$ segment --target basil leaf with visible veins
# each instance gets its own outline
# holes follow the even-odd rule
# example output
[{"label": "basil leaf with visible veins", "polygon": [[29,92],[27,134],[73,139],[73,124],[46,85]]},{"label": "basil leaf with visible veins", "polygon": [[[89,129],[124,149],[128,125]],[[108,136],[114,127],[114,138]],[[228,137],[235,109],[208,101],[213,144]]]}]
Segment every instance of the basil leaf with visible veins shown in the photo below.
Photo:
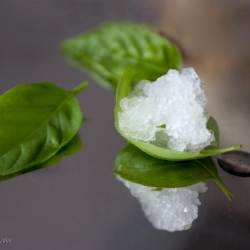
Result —
[{"label": "basil leaf with visible veins", "polygon": [[151,27],[139,24],[126,22],[112,22],[103,25],[95,30],[72,38],[67,40],[62,43],[62,49],[65,56],[72,62],[80,68],[90,73],[98,82],[104,86],[112,89],[116,89],[119,80],[123,73],[127,68],[131,68],[133,79],[133,85],[144,79],[150,80],[154,80],[163,75],[170,69],[180,69],[182,64],[182,59],[179,51],[177,47],[166,39],[158,34],[158,32]]},{"label": "basil leaf with visible veins", "polygon": [[68,152],[72,152],[77,151],[76,143],[76,138],[74,139],[79,129],[82,122],[82,113],[78,102],[75,95],[87,86],[83,84],[71,91],[67,91],[50,82],[44,82],[40,83],[21,84],[8,91],[0,96],[0,181],[6,177],[33,170],[42,167],[46,165],[58,162],[60,154],[60,150],[63,150],[63,156]]}]

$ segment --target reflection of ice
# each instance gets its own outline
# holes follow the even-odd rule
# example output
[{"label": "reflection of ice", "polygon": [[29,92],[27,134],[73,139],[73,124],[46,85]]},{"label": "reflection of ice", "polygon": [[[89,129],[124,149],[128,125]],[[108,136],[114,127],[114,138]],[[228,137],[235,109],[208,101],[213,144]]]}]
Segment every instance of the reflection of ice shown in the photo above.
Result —
[{"label": "reflection of ice", "polygon": [[140,202],[143,210],[149,221],[153,224],[155,228],[170,231],[179,231],[188,229],[191,227],[192,223],[198,216],[198,205],[200,205],[200,202],[198,198],[198,193],[204,193],[207,189],[205,183],[199,183],[191,186],[179,188],[164,188],[159,191],[154,190],[154,188],[145,186],[128,181],[119,177],[118,177],[130,191],[133,196],[137,198]]}]

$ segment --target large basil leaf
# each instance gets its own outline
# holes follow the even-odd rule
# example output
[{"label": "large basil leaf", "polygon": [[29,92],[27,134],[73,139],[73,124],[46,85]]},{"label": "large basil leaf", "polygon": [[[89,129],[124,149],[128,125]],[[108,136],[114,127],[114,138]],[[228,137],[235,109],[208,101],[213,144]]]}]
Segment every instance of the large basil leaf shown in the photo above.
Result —
[{"label": "large basil leaf", "polygon": [[174,188],[188,186],[207,179],[213,179],[219,186],[229,199],[233,198],[230,192],[225,186],[218,175],[217,169],[211,157],[189,161],[176,162],[158,159],[143,152],[131,144],[128,144],[120,153],[117,157],[116,160],[114,172],[123,178],[142,185],[158,188]]},{"label": "large basil leaf", "polygon": [[[80,91],[86,87],[86,84],[82,84],[72,91],[67,91],[59,87],[53,83],[43,82],[44,83],[25,84],[19,85],[0,96],[0,139],[1,143],[0,148],[0,179],[6,176],[14,175],[40,165],[50,163],[56,162],[55,159],[58,158],[60,150],[71,142],[76,135],[82,122],[82,113],[78,101],[74,96]],[[71,150],[74,146],[70,146]]]},{"label": "large basil leaf", "polygon": [[[224,148],[219,148],[218,145],[209,146],[203,150],[198,154],[193,154],[193,153],[177,151],[166,148],[159,147],[149,143],[147,143],[125,136],[123,132],[119,127],[118,118],[118,114],[121,110],[120,103],[123,98],[127,97],[132,88],[131,75],[130,70],[126,70],[118,85],[116,96],[115,117],[115,124],[116,128],[121,135],[129,142],[137,147],[146,153],[151,155],[157,158],[162,159],[176,161],[180,161],[187,160],[204,158],[210,156],[216,155],[222,153],[236,149],[240,147],[240,145],[236,145]],[[216,138],[217,144],[219,143],[219,131],[218,126],[214,118],[211,117],[207,124],[208,128],[214,131],[214,134]]]},{"label": "large basil leaf", "polygon": [[126,68],[131,68],[133,77],[133,83],[136,83],[143,79],[154,80],[164,74],[170,69],[181,69],[182,61],[180,53],[176,46],[160,35],[151,27],[134,23],[122,22],[113,22],[105,24],[93,31],[75,37],[67,40],[62,43],[62,48],[64,55],[76,65],[90,73],[99,83],[108,88],[116,89],[119,80]]}]

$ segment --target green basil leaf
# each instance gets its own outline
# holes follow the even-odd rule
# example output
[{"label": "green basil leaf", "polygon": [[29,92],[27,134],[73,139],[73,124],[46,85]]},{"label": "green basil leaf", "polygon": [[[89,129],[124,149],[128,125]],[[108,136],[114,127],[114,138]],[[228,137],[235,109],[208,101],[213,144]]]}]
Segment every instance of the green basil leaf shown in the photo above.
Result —
[{"label": "green basil leaf", "polygon": [[75,37],[67,40],[62,43],[62,51],[67,58],[76,65],[90,73],[95,80],[107,88],[116,89],[119,80],[126,68],[131,68],[133,77],[134,84],[144,79],[151,80],[155,80],[159,77],[164,74],[170,69],[180,69],[182,64],[182,59],[179,51],[177,47],[165,38],[161,36],[151,27],[134,23],[122,22],[112,22],[103,25],[95,30]]},{"label": "green basil leaf", "polygon": [[50,160],[66,145],[72,140],[77,133],[82,122],[82,113],[78,102],[74,95],[86,87],[86,84],[83,84],[71,91],[67,91],[59,87],[53,83],[45,82],[44,83],[22,84],[4,93],[0,98],[0,139],[1,143],[0,148],[0,177],[8,176],[44,163]]},{"label": "green basil leaf", "polygon": [[217,169],[211,157],[189,161],[176,162],[158,159],[143,152],[131,144],[128,144],[119,154],[116,159],[114,172],[123,178],[142,185],[158,188],[177,188],[191,185],[207,179],[213,179],[219,186],[228,198],[231,199],[232,195],[222,182],[218,174]]},{"label": "green basil leaf", "polygon": [[2,176],[0,174],[0,181],[2,181],[7,180],[26,173],[43,168],[50,166],[59,162],[63,159],[64,156],[67,156],[75,153],[81,150],[82,149],[82,145],[81,140],[78,134],[77,133],[69,143],[68,143],[53,156],[46,161],[42,163],[31,167],[26,169],[22,169],[22,170],[13,174],[6,175]]},{"label": "green basil leaf", "polygon": [[[166,148],[159,147],[152,144],[141,141],[125,136],[123,132],[119,127],[118,118],[118,114],[121,110],[120,103],[123,98],[127,97],[133,86],[132,85],[131,78],[132,76],[130,70],[126,70],[118,85],[116,96],[115,117],[115,124],[116,128],[121,135],[129,142],[137,147],[146,153],[151,155],[157,158],[162,159],[176,161],[180,161],[203,158],[215,155],[234,150],[240,147],[240,145],[236,145],[224,148],[219,148],[218,145],[209,146],[203,150],[198,154],[193,154],[193,153],[177,151]],[[214,118],[211,117],[207,124],[208,128],[214,131],[214,134],[216,138],[217,144],[219,143],[219,131],[218,126]]]}]

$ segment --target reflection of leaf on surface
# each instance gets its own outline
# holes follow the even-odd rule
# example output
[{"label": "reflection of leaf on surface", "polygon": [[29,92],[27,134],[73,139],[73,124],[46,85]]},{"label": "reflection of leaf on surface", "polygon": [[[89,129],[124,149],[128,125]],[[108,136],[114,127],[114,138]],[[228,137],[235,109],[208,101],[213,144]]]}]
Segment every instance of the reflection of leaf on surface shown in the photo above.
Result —
[{"label": "reflection of leaf on surface", "polygon": [[192,185],[207,179],[214,179],[228,198],[231,199],[232,195],[222,182],[219,177],[216,167],[211,157],[200,159],[185,161],[171,161],[159,159],[151,156],[143,152],[129,143],[119,154],[116,159],[116,162],[114,172],[127,180],[146,186],[158,188],[174,188]]}]

